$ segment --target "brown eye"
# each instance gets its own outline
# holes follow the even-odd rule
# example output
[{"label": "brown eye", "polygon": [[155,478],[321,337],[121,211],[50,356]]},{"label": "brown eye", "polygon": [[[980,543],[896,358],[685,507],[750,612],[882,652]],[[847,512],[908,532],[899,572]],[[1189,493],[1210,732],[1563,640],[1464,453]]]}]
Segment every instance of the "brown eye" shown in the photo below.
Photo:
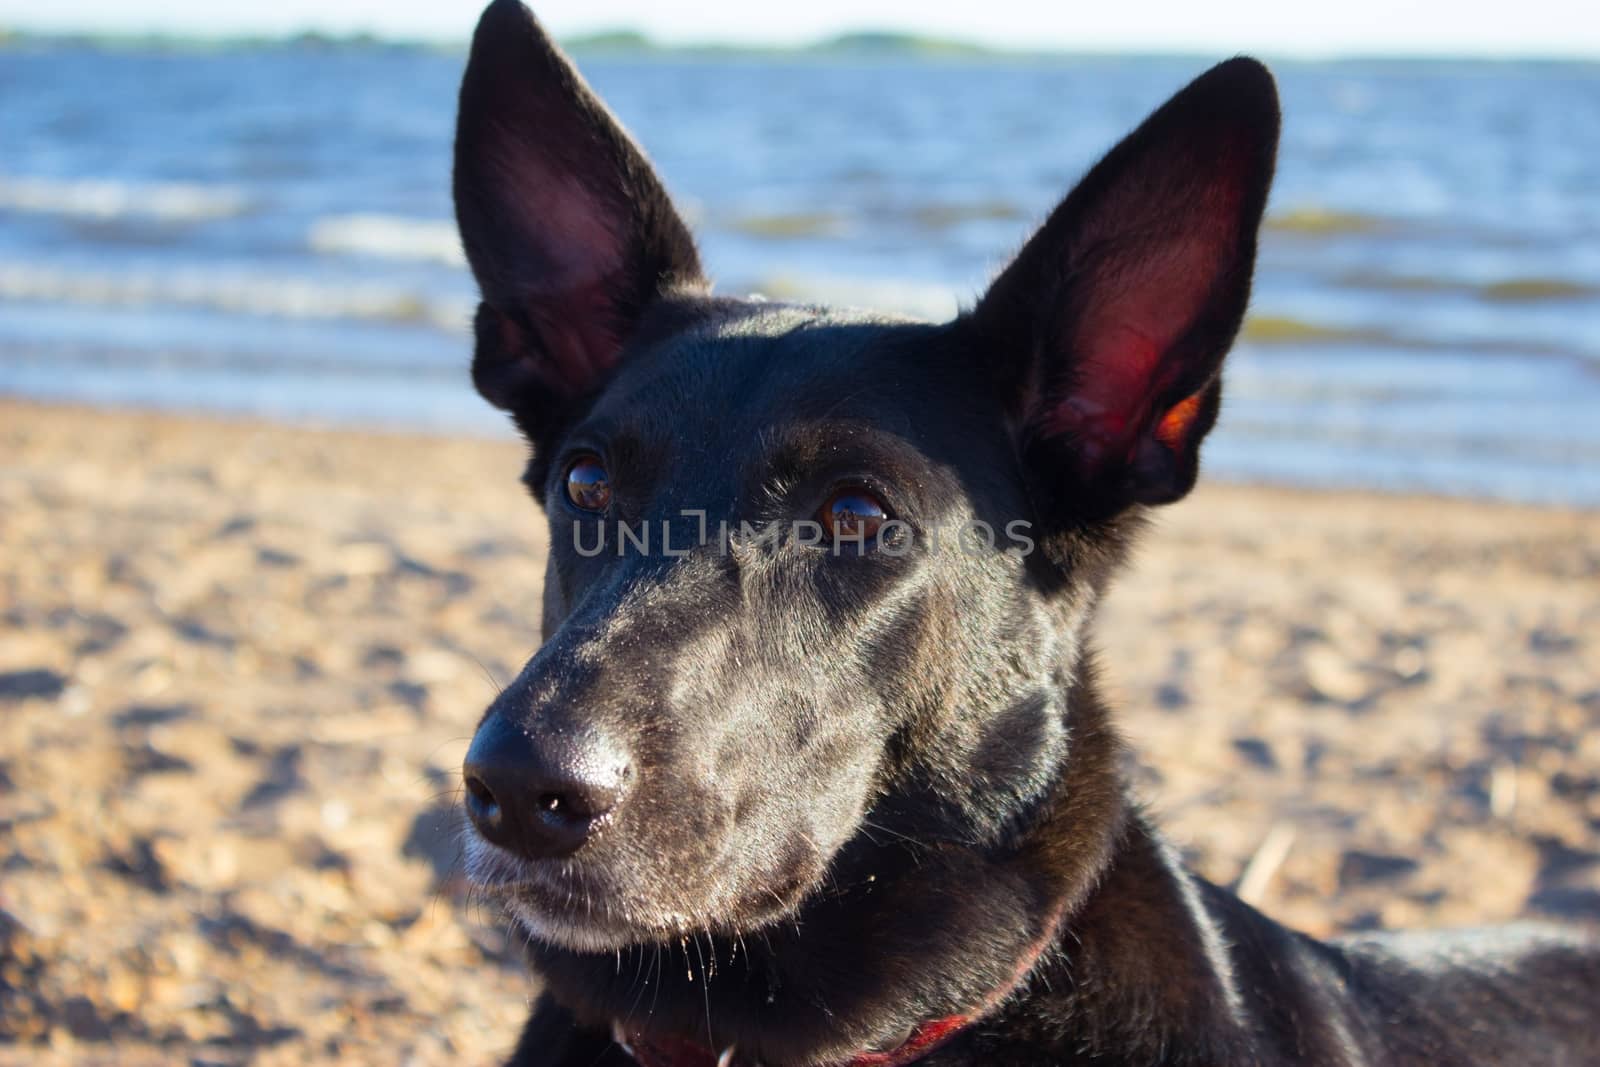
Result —
[{"label": "brown eye", "polygon": [[602,512],[608,509],[611,499],[608,472],[598,457],[588,454],[578,458],[569,466],[566,478],[566,492],[571,503],[583,511]]},{"label": "brown eye", "polygon": [[882,527],[890,519],[885,508],[875,495],[861,488],[848,488],[835,493],[821,508],[817,518],[826,532],[835,540],[869,541],[876,537]]}]

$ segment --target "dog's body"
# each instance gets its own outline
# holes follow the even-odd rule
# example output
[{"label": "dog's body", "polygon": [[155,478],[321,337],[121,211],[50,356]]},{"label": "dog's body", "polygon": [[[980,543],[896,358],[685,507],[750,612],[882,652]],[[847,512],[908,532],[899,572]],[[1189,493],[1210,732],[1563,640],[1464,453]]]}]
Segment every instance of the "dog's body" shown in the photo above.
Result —
[{"label": "dog's body", "polygon": [[484,717],[466,762],[469,872],[528,932],[531,961],[548,983],[513,1062],[554,1067],[802,1067],[988,1064],[1580,1064],[1600,1062],[1600,943],[1562,929],[1321,944],[1286,930],[1184,870],[1130,800],[1118,744],[1097,693],[1088,631],[1096,603],[1149,507],[1186,494],[1220,401],[1220,365],[1243,316],[1279,124],[1271,77],[1248,59],[1222,64],[1180,93],[1092,170],[972,311],[942,326],[710,296],[687,231],[643,158],[515,0],[496,0],[481,22],[462,93],[455,194],[465,247],[483,292],[473,376],[484,395],[511,413],[534,448],[525,481],[552,519],[543,647]]}]

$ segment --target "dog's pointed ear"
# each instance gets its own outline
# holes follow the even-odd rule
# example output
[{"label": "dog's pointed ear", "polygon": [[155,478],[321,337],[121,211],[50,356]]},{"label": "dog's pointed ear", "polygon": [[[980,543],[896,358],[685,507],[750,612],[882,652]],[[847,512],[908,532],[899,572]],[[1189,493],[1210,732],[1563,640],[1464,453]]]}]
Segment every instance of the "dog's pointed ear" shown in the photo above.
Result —
[{"label": "dog's pointed ear", "polygon": [[489,401],[514,413],[525,431],[542,433],[607,380],[644,311],[662,294],[704,284],[693,240],[644,156],[522,4],[516,0],[496,0],[485,10],[476,31],[460,95],[454,166],[454,200],[463,246],[483,296],[476,322],[475,385]]},{"label": "dog's pointed ear", "polygon": [[996,360],[1042,494],[1060,507],[1103,518],[1134,504],[1166,503],[1187,494],[1197,476],[1199,442],[1215,421],[1220,401],[1220,368],[1246,310],[1259,226],[1274,168],[1280,113],[1270,72],[1254,60],[1238,58],[1214,67],[1172,98],[1092,169],[991,287],[969,317],[983,351]]}]

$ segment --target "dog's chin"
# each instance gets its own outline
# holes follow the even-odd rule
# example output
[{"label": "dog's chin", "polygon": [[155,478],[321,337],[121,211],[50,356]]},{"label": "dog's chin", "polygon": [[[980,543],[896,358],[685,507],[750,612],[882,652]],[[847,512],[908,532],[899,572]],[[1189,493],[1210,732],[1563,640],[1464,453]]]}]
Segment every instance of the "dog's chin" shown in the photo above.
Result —
[{"label": "dog's chin", "polygon": [[588,954],[612,952],[641,942],[640,931],[589,916],[579,920],[575,916],[555,914],[525,894],[513,892],[505,897],[505,910],[527,936],[548,945],[574,952]]},{"label": "dog's chin", "polygon": [[674,942],[684,937],[710,934],[732,936],[751,933],[793,915],[819,877],[779,879],[781,886],[762,886],[736,895],[739,905],[731,904],[728,893],[708,892],[697,906],[673,908],[639,902],[649,898],[605,884],[570,861],[528,862],[469,833],[466,844],[466,875],[477,891],[499,902],[511,918],[531,937],[553,947],[581,953],[608,953],[633,946]]}]

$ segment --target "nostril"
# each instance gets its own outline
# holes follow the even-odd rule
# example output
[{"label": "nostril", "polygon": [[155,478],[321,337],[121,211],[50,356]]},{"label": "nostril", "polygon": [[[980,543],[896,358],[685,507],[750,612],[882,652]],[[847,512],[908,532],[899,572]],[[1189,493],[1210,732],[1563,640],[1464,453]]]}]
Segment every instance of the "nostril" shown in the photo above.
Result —
[{"label": "nostril", "polygon": [[469,812],[475,823],[482,825],[495,823],[499,821],[501,813],[500,806],[493,793],[479,777],[469,775],[465,779]]},{"label": "nostril", "polygon": [[616,790],[592,783],[574,783],[566,783],[566,788],[541,792],[534,799],[534,807],[544,818],[558,822],[576,824],[598,819],[611,811],[617,802],[618,794]]}]

